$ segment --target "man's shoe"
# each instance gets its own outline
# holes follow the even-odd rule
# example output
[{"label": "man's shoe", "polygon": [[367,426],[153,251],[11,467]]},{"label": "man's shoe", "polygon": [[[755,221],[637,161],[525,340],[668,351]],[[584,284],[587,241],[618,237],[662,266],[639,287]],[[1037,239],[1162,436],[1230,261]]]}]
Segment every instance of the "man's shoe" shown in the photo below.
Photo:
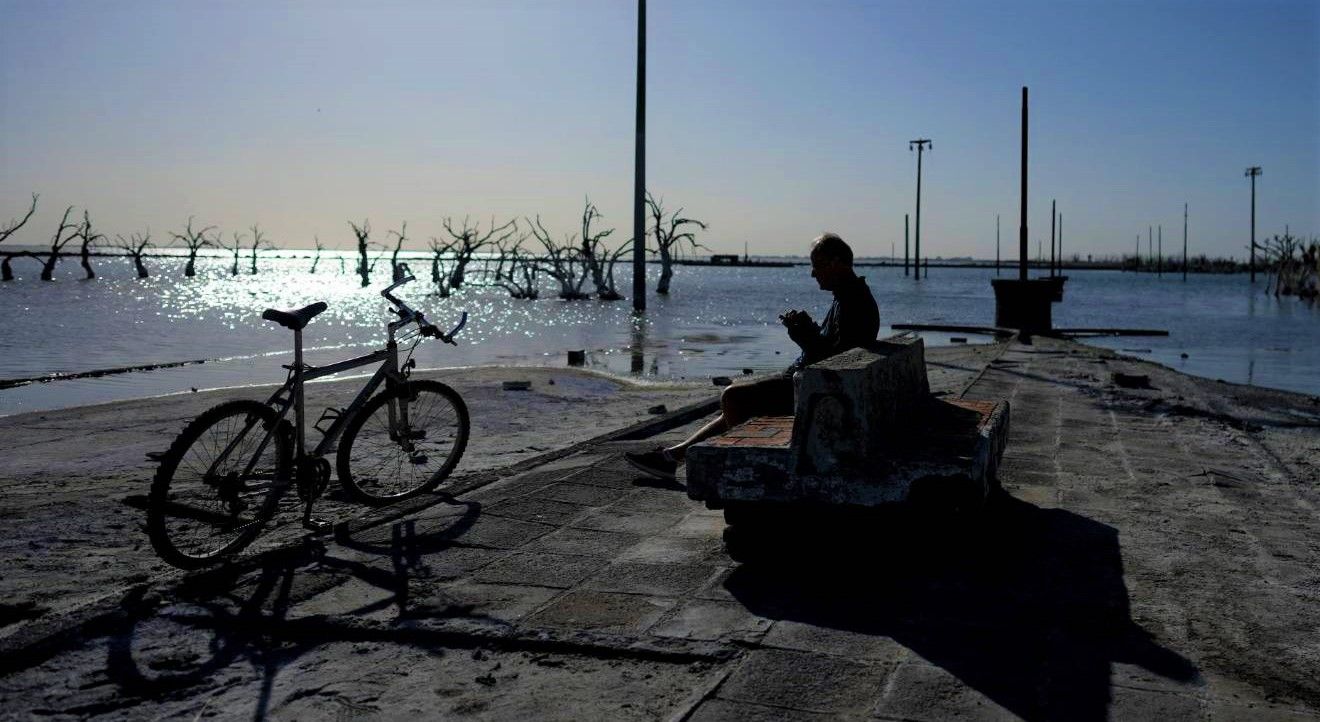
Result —
[{"label": "man's shoe", "polygon": [[663,448],[646,452],[625,452],[624,459],[635,468],[644,473],[663,480],[674,481],[677,463]]}]

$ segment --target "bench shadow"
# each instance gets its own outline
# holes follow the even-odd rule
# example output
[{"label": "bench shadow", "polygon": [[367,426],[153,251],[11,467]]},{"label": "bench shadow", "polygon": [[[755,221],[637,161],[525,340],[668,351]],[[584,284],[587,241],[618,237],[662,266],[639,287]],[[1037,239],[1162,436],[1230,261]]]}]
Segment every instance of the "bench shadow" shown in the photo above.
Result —
[{"label": "bench shadow", "polygon": [[959,529],[925,524],[907,515],[859,515],[819,519],[787,534],[789,551],[739,566],[726,580],[726,589],[753,613],[768,618],[893,639],[929,664],[942,669],[1006,709],[1026,719],[1105,720],[1108,715],[1111,675],[1115,664],[1134,665],[1169,681],[1192,684],[1200,678],[1193,663],[1161,645],[1131,619],[1117,529],[1065,510],[1041,508],[999,493],[976,524]]}]

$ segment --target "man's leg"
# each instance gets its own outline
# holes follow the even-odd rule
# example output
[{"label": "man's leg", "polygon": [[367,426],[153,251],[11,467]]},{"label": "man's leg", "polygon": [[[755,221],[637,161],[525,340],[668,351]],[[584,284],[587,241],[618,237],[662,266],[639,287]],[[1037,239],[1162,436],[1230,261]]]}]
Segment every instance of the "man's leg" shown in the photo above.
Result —
[{"label": "man's leg", "polygon": [[793,397],[792,379],[776,377],[749,384],[740,384],[727,387],[721,394],[721,415],[704,425],[682,442],[668,448],[639,453],[625,453],[625,459],[637,469],[657,477],[670,480],[674,479],[678,463],[684,460],[687,449],[694,444],[722,433],[754,416],[764,414],[779,415],[792,413]]},{"label": "man's leg", "polygon": [[721,415],[704,425],[685,440],[664,450],[677,462],[684,459],[687,448],[695,444],[723,433],[754,415],[756,398],[767,391],[758,388],[758,384],[728,386],[721,394]]}]

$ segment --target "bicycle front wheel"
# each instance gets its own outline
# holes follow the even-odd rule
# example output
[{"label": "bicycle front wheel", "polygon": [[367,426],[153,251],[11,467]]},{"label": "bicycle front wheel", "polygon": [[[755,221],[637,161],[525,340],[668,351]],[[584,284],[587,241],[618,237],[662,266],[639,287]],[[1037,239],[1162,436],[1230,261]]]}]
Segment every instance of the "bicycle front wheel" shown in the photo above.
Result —
[{"label": "bicycle front wheel", "polygon": [[422,380],[402,384],[375,396],[350,420],[337,453],[337,471],[345,492],[360,502],[376,505],[390,503],[433,490],[450,474],[464,452],[470,431],[470,421],[465,403],[453,389],[436,381]]},{"label": "bicycle front wheel", "polygon": [[291,479],[292,447],[288,432],[277,426],[277,415],[273,409],[250,399],[223,403],[204,412],[186,426],[162,458],[151,488],[148,507],[148,532],[154,549],[164,561],[184,569],[199,568],[243,549],[274,514],[279,497]]}]

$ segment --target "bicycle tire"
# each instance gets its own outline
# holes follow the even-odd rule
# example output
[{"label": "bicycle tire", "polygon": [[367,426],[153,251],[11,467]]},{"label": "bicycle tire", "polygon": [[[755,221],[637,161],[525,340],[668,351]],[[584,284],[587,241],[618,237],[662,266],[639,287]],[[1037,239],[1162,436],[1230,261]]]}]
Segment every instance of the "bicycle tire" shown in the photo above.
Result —
[{"label": "bicycle tire", "polygon": [[[465,404],[457,392],[441,382],[421,380],[398,385],[372,397],[349,422],[337,452],[337,472],[344,490],[351,498],[369,505],[388,504],[434,490],[452,471],[462,457],[470,434],[470,418]],[[408,444],[402,444],[389,425],[390,403],[406,402],[410,409]]]},{"label": "bicycle tire", "polygon": [[[270,483],[260,484],[245,494],[232,488],[235,481],[243,481],[241,469],[250,461],[267,429],[273,429],[278,417],[274,410],[254,400],[236,400],[214,406],[193,419],[176,438],[161,459],[149,494],[147,528],[153,548],[165,562],[183,569],[200,568],[236,553],[247,547],[275,513],[280,497],[291,479],[292,443],[286,423],[275,429],[255,468],[253,478]],[[240,442],[223,461],[224,473],[207,475],[219,455],[236,439]],[[246,426],[252,418],[260,424]],[[238,431],[247,427],[247,432],[240,436]]]}]

